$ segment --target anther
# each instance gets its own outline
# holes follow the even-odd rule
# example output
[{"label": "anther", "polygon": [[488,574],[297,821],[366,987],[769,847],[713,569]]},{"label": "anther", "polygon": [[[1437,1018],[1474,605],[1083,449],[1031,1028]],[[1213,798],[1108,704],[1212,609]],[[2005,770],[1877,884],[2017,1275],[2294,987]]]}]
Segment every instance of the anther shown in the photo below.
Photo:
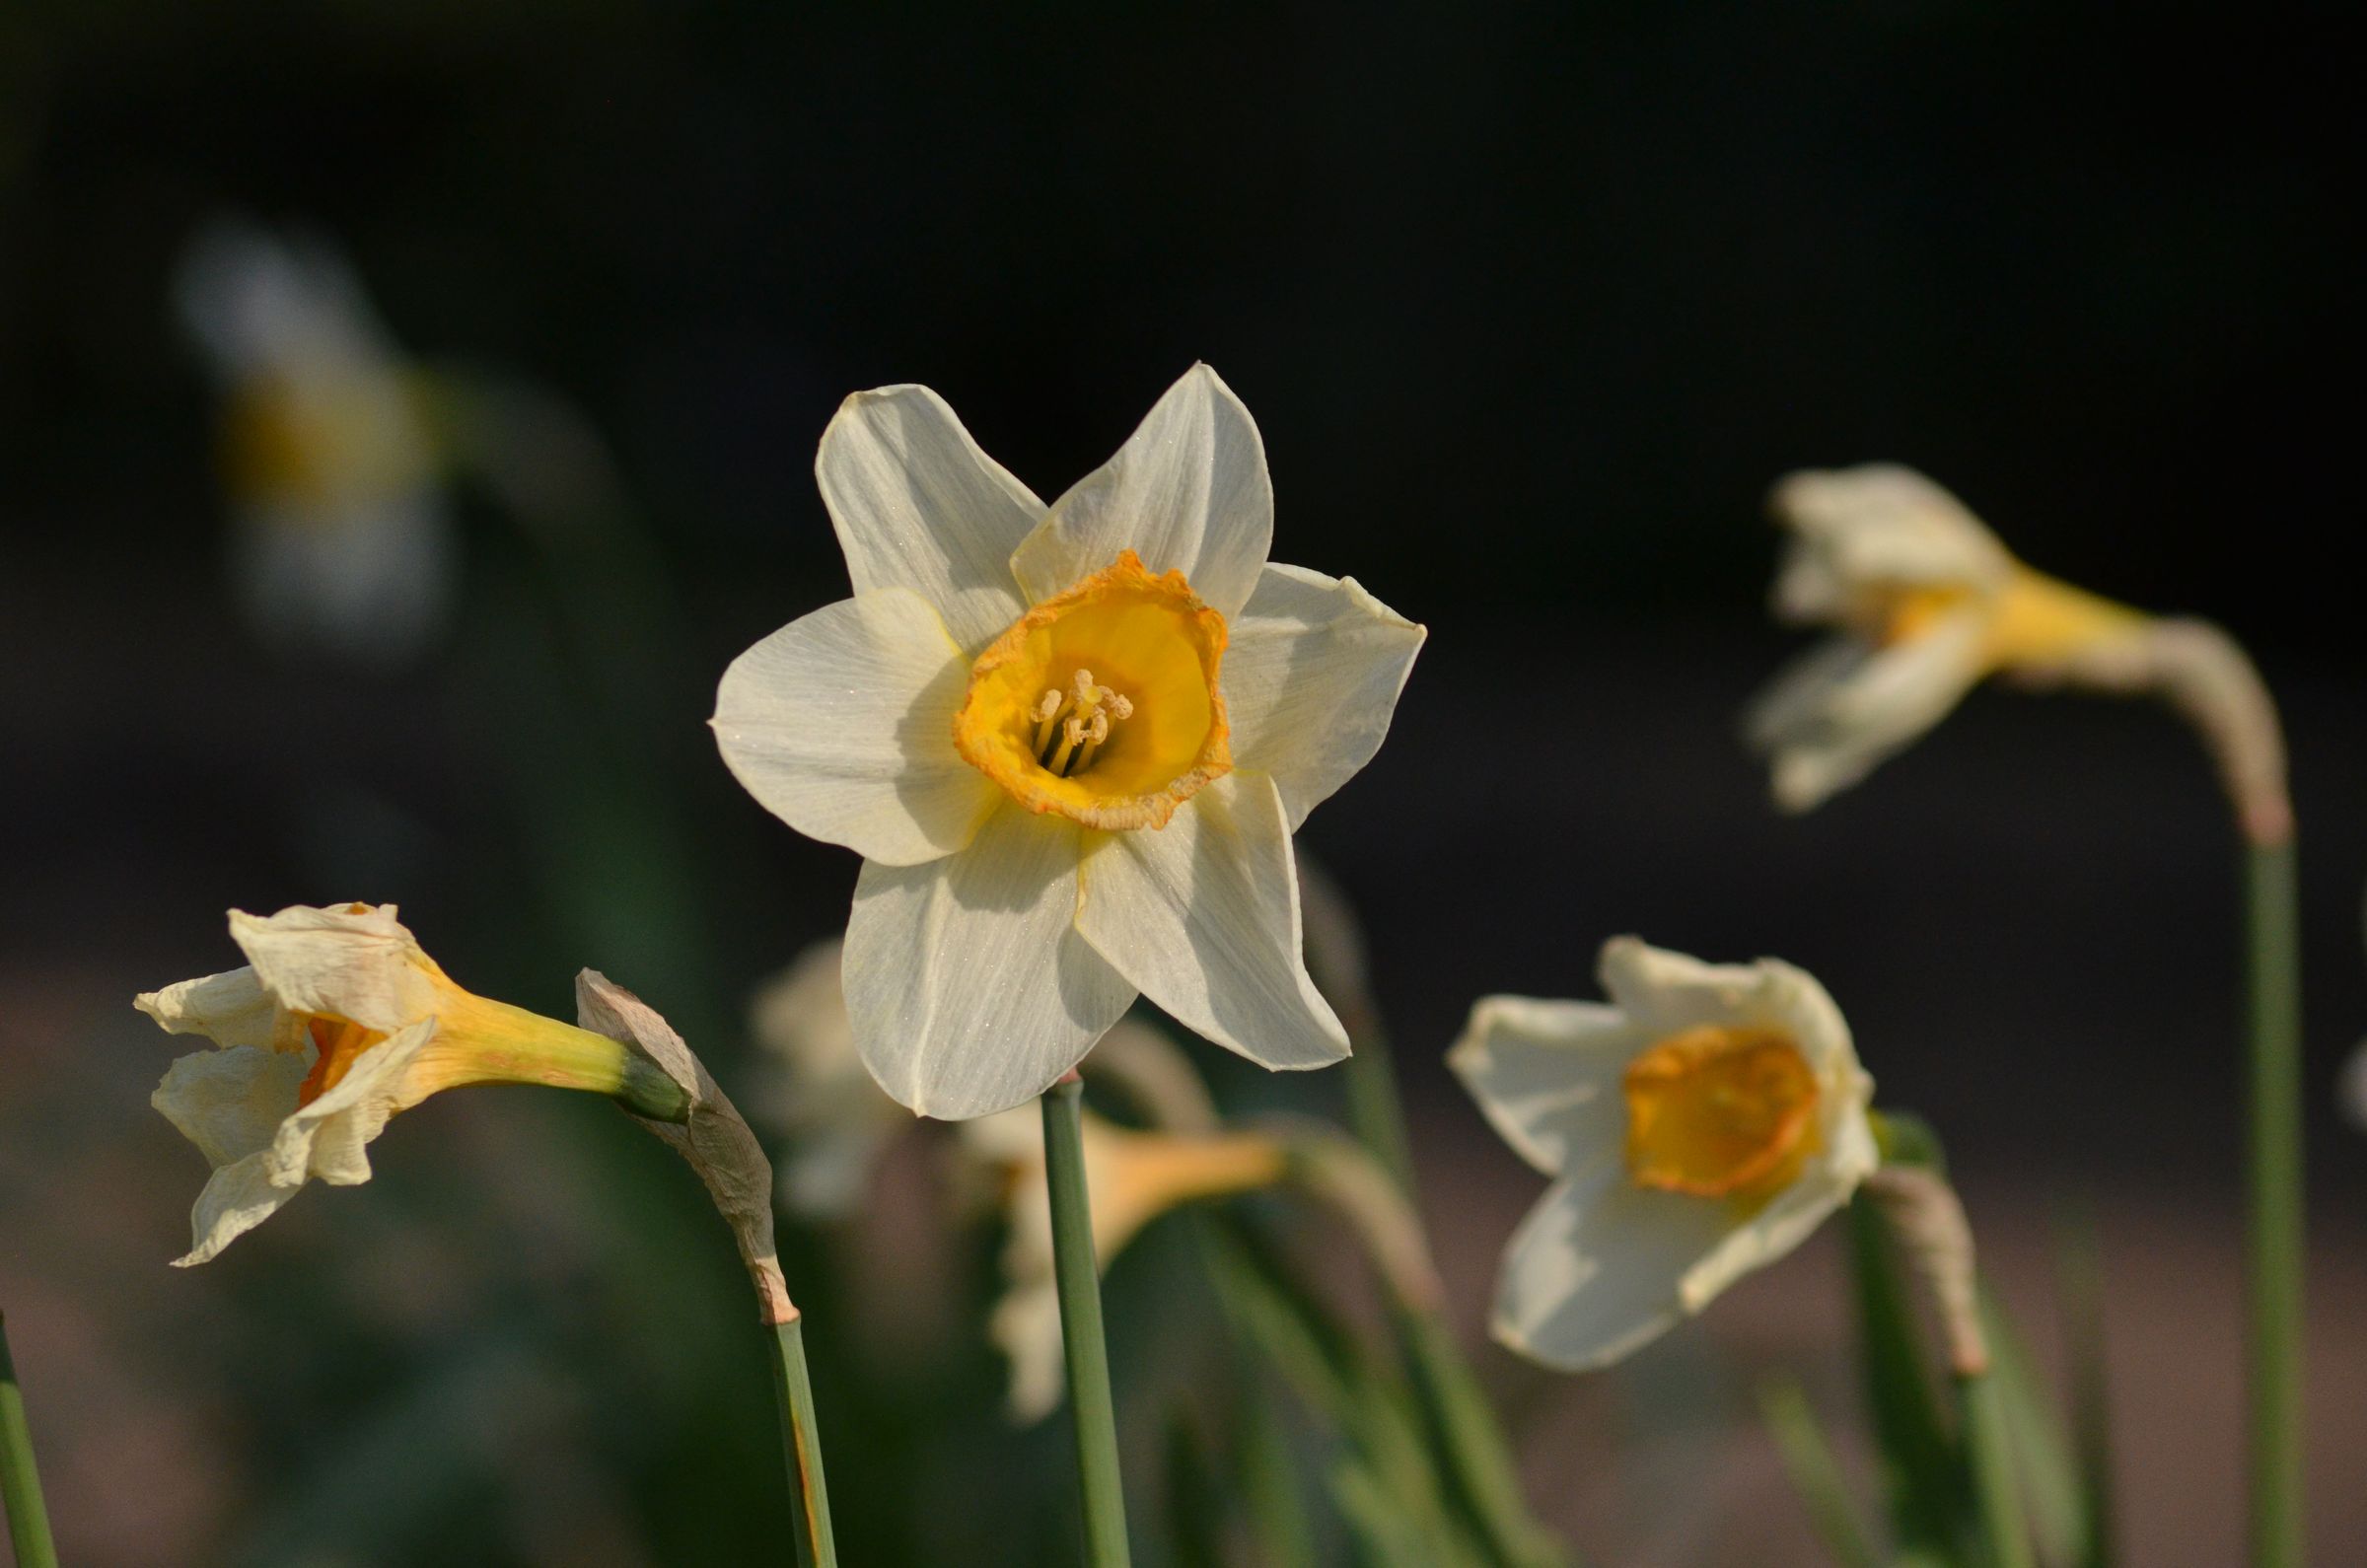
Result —
[{"label": "anther", "polygon": [[[1111,712],[1096,711],[1085,728],[1085,743],[1075,758],[1072,772],[1082,772],[1091,764],[1111,731]],[[1113,703],[1111,711],[1114,711]]]},{"label": "anther", "polygon": [[1051,743],[1054,723],[1066,703],[1058,689],[1046,689],[1032,712],[1038,721],[1033,751],[1040,760],[1046,752]]}]

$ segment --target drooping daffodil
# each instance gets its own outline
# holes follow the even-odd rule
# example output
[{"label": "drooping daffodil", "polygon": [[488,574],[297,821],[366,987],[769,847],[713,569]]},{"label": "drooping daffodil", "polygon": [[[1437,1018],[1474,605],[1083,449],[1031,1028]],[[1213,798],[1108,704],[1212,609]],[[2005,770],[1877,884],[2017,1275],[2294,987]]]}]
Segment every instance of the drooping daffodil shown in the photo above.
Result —
[{"label": "drooping daffodil", "polygon": [[1872,1090],[1838,1009],[1815,978],[1779,961],[1717,966],[1621,937],[1605,944],[1598,970],[1609,1004],[1495,996],[1480,1000],[1448,1059],[1500,1136],[1554,1183],[1518,1229],[1505,1253],[1492,1323],[1499,1340],[1542,1363],[1569,1371],[1599,1367],[1620,1359],[1700,1309],[1741,1275],[1788,1253],[1876,1170],[1880,1158],[1868,1111]]},{"label": "drooping daffodil", "polygon": [[1956,497],[1912,469],[1880,463],[1791,474],[1772,491],[1769,509],[1791,536],[1771,599],[1779,619],[1837,628],[1838,635],[1780,675],[1755,706],[1748,726],[1752,743],[1772,759],[1774,797],[1787,810],[1806,811],[1847,787],[1939,722],[1979,680],[2003,671],[2044,681],[2072,675],[2071,666],[2118,646],[2133,651],[2147,635],[2151,617],[2040,574],[2019,562]]},{"label": "drooping daffodil", "polygon": [[353,271],[331,246],[316,238],[286,238],[225,220],[201,232],[179,263],[176,282],[180,313],[222,390],[222,463],[233,523],[233,575],[243,607],[261,634],[274,641],[323,643],[372,663],[394,663],[417,651],[438,627],[451,596],[453,525],[442,482],[443,460],[420,374],[397,354]]},{"label": "drooping daffodil", "polygon": [[1197,366],[1172,387],[1115,456],[1048,507],[985,455],[934,392],[901,385],[850,396],[823,436],[816,470],[856,593],[791,623],[743,654],[722,678],[714,724],[725,760],[754,798],[795,828],[864,856],[845,941],[844,980],[856,1050],[889,1095],[916,1111],[953,1120],[991,1113],[1042,1093],[1142,994],[1190,1029],[1270,1068],[1319,1068],[1346,1054],[1345,1033],[1306,973],[1290,833],[1376,752],[1424,633],[1353,582],[1266,561],[1274,510],[1261,441],[1248,411],[1212,370]]},{"label": "drooping daffodil", "polygon": [[310,1179],[347,1186],[370,1179],[367,1148],[394,1115],[446,1089],[477,1083],[531,1083],[603,1094],[649,1120],[681,1123],[691,1110],[690,1097],[660,1065],[616,1039],[468,992],[451,980],[398,922],[394,906],[354,903],[323,908],[296,905],[264,918],[233,910],[230,934],[249,961],[247,966],[142,993],[135,1004],[170,1033],[203,1034],[213,1046],[173,1062],[151,1102],[204,1154],[214,1171],[193,1209],[193,1247],[179,1264],[202,1264],[287,1203]]},{"label": "drooping daffodil", "polygon": [[[991,1311],[988,1334],[1010,1363],[1007,1410],[1014,1422],[1031,1423],[1056,1409],[1064,1389],[1063,1341],[1040,1115],[1034,1106],[1023,1106],[965,1123],[961,1138],[969,1157],[1001,1177],[1007,1230],[1001,1260],[1004,1289]],[[1096,1259],[1103,1268],[1153,1220],[1187,1203],[1271,1186],[1290,1173],[1290,1152],[1282,1139],[1259,1131],[1183,1133],[1125,1128],[1089,1111],[1084,1114],[1082,1141]]]}]

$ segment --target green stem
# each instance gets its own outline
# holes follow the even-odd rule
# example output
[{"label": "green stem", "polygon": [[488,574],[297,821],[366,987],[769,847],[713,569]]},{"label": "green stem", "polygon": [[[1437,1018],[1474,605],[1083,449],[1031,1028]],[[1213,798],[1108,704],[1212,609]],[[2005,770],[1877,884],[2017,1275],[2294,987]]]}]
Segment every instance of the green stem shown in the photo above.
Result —
[{"label": "green stem", "polygon": [[1983,1538],[1989,1548],[1989,1568],[2033,1568],[2034,1561],[2013,1467],[2013,1452],[1999,1390],[1993,1377],[1985,1372],[1955,1377],[1969,1471]]},{"label": "green stem", "polygon": [[1121,1476],[1083,1152],[1080,1082],[1072,1072],[1040,1098],[1046,1173],[1066,1368],[1073,1416],[1088,1564],[1093,1568],[1124,1568],[1129,1559]]},{"label": "green stem", "polygon": [[793,1508],[795,1539],[799,1568],[834,1568],[837,1562],[808,1366],[803,1346],[801,1318],[775,1324],[773,1383],[783,1439],[785,1466]]},{"label": "green stem", "polygon": [[57,1568],[57,1559],[38,1477],[21,1391],[6,1338],[4,1314],[0,1314],[0,1504],[4,1506],[18,1568]]},{"label": "green stem", "polygon": [[2248,1102],[2252,1537],[2254,1568],[2297,1568],[2304,1558],[2303,1489],[2304,1215],[2298,904],[2292,841],[2289,835],[2271,843],[2255,842],[2248,851],[2250,1039]]}]

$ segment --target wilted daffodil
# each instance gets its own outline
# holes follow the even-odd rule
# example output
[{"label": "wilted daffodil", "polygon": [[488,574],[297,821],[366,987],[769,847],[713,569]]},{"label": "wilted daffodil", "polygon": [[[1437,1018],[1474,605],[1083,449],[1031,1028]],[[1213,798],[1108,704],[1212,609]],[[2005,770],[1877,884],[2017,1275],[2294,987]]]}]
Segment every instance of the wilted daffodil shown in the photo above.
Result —
[{"label": "wilted daffodil", "polygon": [[323,642],[377,663],[412,653],[438,623],[449,596],[452,526],[440,483],[438,445],[422,404],[420,378],[396,355],[357,279],[335,250],[318,240],[287,240],[226,221],[202,232],[180,263],[177,283],[180,312],[221,386],[223,468],[233,512],[236,579],[244,606],[260,631],[276,640]]},{"label": "wilted daffodil", "polygon": [[1852,783],[1935,725],[1982,678],[2005,670],[2045,681],[2112,645],[2136,645],[2148,631],[2149,617],[2037,573],[2019,562],[1956,497],[1913,470],[1884,463],[1799,472],[1779,482],[1769,499],[1773,515],[1793,535],[1772,595],[1775,612],[1789,622],[1834,626],[1840,634],[1779,677],[1755,707],[1749,726],[1754,746],[1771,755],[1775,798],[1788,810],[1808,810]]},{"label": "wilted daffodil", "polygon": [[[1056,1408],[1064,1387],[1063,1344],[1040,1118],[1035,1107],[1021,1107],[968,1122],[961,1131],[968,1155],[1001,1176],[1008,1231],[1001,1262],[1005,1288],[990,1317],[989,1335],[1010,1361],[1009,1412],[1015,1421],[1033,1422]],[[1083,1147],[1096,1257],[1103,1267],[1155,1218],[1193,1201],[1269,1186],[1285,1177],[1290,1153],[1281,1139],[1258,1132],[1184,1134],[1127,1129],[1089,1112],[1084,1117]]]},{"label": "wilted daffodil", "polygon": [[753,796],[794,827],[863,854],[843,970],[857,1050],[884,1089],[912,1109],[949,1119],[982,1115],[1036,1097],[1077,1062],[1140,992],[1197,1033],[1275,1069],[1323,1066],[1346,1053],[1345,1034],[1304,970],[1290,832],[1375,753],[1423,633],[1350,581],[1267,562],[1273,504],[1259,435],[1246,408],[1204,365],[1175,384],[1113,459],[1047,507],[982,452],[935,392],[897,386],[849,397],[824,435],[816,468],[856,594],[793,622],[742,655],[722,678],[714,724],[725,759]]},{"label": "wilted daffodil", "polygon": [[135,1004],[171,1033],[205,1034],[214,1047],[176,1060],[153,1096],[153,1104],[200,1149],[214,1169],[192,1214],[193,1247],[179,1264],[203,1263],[286,1203],[310,1179],[356,1185],[372,1176],[366,1149],[393,1115],[445,1089],[478,1083],[533,1083],[604,1094],[653,1121],[681,1121],[690,1108],[685,1093],[663,1069],[615,1039],[469,993],[447,977],[396,919],[394,907],[355,903],[325,908],[295,906],[265,918],[232,910],[230,932],[249,965],[140,995]]},{"label": "wilted daffodil", "polygon": [[1621,937],[1604,946],[1599,974],[1610,1004],[1490,997],[1479,1002],[1448,1059],[1498,1132],[1554,1183],[1519,1229],[1506,1251],[1493,1321],[1498,1339],[1542,1362],[1569,1371],[1617,1361],[1706,1304],[1738,1277],[1788,1252],[1875,1170],[1879,1157],[1868,1113],[1873,1082],[1860,1068],[1844,1021],[1827,993],[1810,975],[1776,961],[1717,966]]}]

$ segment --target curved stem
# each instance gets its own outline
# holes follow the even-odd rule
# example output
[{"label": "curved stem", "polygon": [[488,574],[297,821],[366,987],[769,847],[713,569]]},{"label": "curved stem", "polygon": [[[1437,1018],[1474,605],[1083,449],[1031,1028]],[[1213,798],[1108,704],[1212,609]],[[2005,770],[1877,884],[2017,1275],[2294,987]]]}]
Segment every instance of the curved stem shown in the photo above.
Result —
[{"label": "curved stem", "polygon": [[1084,1161],[1081,1114],[1081,1082],[1072,1073],[1040,1097],[1045,1165],[1067,1377],[1073,1415],[1088,1563],[1094,1568],[1124,1568],[1129,1561],[1122,1485]]},{"label": "curved stem", "polygon": [[802,1568],[836,1568],[836,1556],[810,1378],[802,1338],[802,1318],[794,1317],[773,1325],[774,1389],[783,1437],[785,1465],[793,1507],[797,1559]]},{"label": "curved stem", "polygon": [[0,1315],[0,1505],[4,1507],[18,1568],[57,1568],[57,1559],[36,1468],[22,1397],[6,1337],[4,1315]]}]

